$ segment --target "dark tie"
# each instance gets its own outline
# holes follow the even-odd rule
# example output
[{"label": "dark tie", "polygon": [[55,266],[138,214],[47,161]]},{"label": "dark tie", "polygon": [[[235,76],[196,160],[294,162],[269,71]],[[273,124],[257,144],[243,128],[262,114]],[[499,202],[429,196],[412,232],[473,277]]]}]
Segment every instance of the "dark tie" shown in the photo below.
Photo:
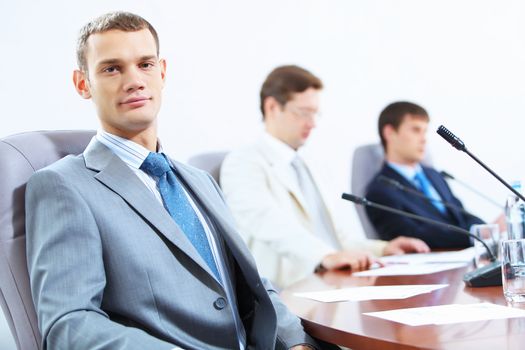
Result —
[{"label": "dark tie", "polygon": [[182,186],[175,175],[163,153],[150,153],[139,168],[148,174],[158,178],[158,187],[166,209],[174,220],[190,241],[199,253],[215,275],[218,280],[220,280],[219,273],[212,254],[206,233],[195,211],[191,205]]},{"label": "dark tie", "polygon": [[446,209],[442,202],[435,195],[431,190],[431,186],[432,186],[430,182],[426,176],[423,171],[420,171],[415,174],[414,181],[416,185],[427,197],[431,202],[441,213],[445,213]]}]

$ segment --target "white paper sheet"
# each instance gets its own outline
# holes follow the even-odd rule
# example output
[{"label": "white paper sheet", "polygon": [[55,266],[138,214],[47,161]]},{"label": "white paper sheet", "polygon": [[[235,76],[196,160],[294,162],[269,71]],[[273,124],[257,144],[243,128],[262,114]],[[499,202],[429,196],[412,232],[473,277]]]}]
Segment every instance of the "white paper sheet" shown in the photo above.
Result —
[{"label": "white paper sheet", "polygon": [[372,300],[405,299],[416,295],[428,293],[448,286],[448,284],[439,284],[437,285],[405,285],[383,286],[371,286],[355,287],[340,289],[323,291],[296,293],[294,293],[295,296],[307,298],[323,302],[359,301]]},{"label": "white paper sheet", "polygon": [[477,304],[456,304],[394,310],[368,313],[363,313],[366,315],[380,318],[413,326],[426,325],[434,324],[438,325],[499,319],[525,317],[525,310],[504,306],[488,303],[481,303]]},{"label": "white paper sheet", "polygon": [[438,252],[419,254],[410,254],[396,255],[381,257],[380,261],[385,264],[389,264],[393,263],[396,264],[400,263],[404,264],[427,263],[457,263],[462,262],[466,264],[471,263],[475,255],[474,247],[470,247],[459,251],[447,252]]},{"label": "white paper sheet", "polygon": [[416,275],[429,274],[462,267],[466,265],[463,263],[437,263],[433,264],[399,264],[389,265],[384,267],[353,273],[353,276],[358,276],[362,277],[367,276],[386,276],[409,275]]}]

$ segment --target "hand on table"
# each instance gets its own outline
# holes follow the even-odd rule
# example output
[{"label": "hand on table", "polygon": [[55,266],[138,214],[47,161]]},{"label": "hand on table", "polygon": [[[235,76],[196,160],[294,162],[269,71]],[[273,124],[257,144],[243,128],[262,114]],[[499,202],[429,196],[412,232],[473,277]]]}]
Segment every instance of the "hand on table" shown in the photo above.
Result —
[{"label": "hand on table", "polygon": [[325,256],[322,261],[321,264],[324,269],[328,270],[345,269],[349,269],[353,271],[360,271],[365,270],[370,268],[373,263],[378,263],[378,261],[372,254],[365,252],[344,251],[340,251]]},{"label": "hand on table", "polygon": [[408,237],[400,236],[390,241],[383,251],[383,255],[397,255],[407,253],[426,253],[430,252],[430,249],[426,243],[420,239]]}]

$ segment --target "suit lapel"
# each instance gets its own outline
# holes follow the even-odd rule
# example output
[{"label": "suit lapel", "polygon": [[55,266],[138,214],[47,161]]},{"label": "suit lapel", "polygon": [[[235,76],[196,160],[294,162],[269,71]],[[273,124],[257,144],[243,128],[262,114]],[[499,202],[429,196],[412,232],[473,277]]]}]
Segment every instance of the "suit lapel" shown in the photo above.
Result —
[{"label": "suit lapel", "polygon": [[[427,168],[423,167],[423,170],[430,182],[437,192],[443,201],[448,202],[452,202],[452,196],[451,194],[435,176],[434,173]],[[458,210],[451,208],[446,207],[448,213],[450,213],[458,223],[461,223],[461,214]]]},{"label": "suit lapel", "polygon": [[[429,199],[421,198],[413,194],[407,193],[403,193],[400,189],[395,189],[403,194],[403,196],[410,196],[410,201],[413,203],[418,203],[414,206],[424,208],[424,212],[433,212],[437,216],[443,217],[445,214],[441,213],[431,202]],[[413,189],[422,193],[412,182],[408,181],[405,177],[401,175],[395,170],[386,164],[385,165],[385,173],[387,177],[390,177],[401,183],[405,186]]]},{"label": "suit lapel", "polygon": [[212,276],[213,274],[203,259],[186,236],[180,229],[162,205],[133,172],[119,157],[115,155],[104,145],[93,139],[84,152],[84,156],[87,168],[94,170],[98,172],[94,177],[121,197],[134,209],[136,213],[142,217],[158,230],[162,235],[181,250]]},{"label": "suit lapel", "polygon": [[262,140],[257,146],[259,151],[267,161],[272,171],[275,178],[289,191],[290,195],[294,197],[305,213],[308,215],[306,201],[299,187],[297,179],[293,175],[290,170],[290,164],[281,160],[279,155],[274,153]]},{"label": "suit lapel", "polygon": [[[218,192],[214,189],[210,191],[213,185],[208,177],[197,175],[195,173],[188,171],[178,163],[171,160],[173,166],[186,184],[188,189],[194,194],[194,198],[200,203],[202,208],[211,219],[220,226],[223,238],[241,267],[247,276],[252,274],[256,270],[256,266],[249,252],[244,244],[242,239],[233,225],[233,217],[229,220],[226,219],[229,215]],[[248,266],[250,270],[245,270]]]}]

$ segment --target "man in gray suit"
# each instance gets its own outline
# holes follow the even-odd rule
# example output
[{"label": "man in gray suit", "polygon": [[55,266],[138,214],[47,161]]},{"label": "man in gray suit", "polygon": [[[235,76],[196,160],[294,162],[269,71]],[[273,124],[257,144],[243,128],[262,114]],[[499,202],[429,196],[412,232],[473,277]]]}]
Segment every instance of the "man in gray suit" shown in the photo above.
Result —
[{"label": "man in gray suit", "polygon": [[302,330],[300,320],[286,309],[271,286],[259,276],[254,262],[238,233],[218,187],[208,174],[172,160],[163,154],[157,139],[157,120],[167,63],[158,56],[158,37],[153,27],[140,16],[118,12],[102,16],[87,24],[81,31],[77,50],[79,69],[74,72],[74,83],[77,91],[84,99],[93,99],[102,128],[81,155],[67,157],[36,173],[29,181],[26,192],[27,256],[33,298],[36,308],[45,349],[308,349],[321,347]]}]

